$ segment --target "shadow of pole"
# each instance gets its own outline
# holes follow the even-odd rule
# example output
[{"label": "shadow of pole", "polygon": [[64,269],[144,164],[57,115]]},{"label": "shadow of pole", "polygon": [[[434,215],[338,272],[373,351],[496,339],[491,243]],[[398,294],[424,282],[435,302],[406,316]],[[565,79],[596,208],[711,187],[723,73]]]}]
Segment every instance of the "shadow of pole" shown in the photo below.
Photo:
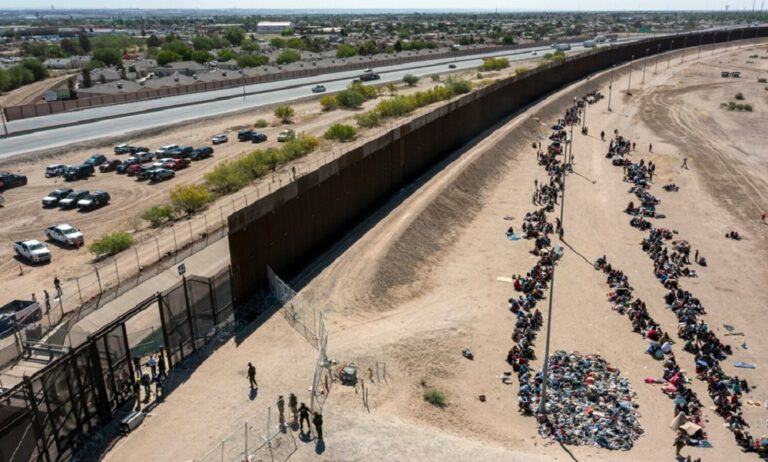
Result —
[{"label": "shadow of pole", "polygon": [[561,242],[565,245],[574,253],[583,259],[590,267],[594,267],[594,264],[582,254],[575,249],[563,238],[560,238]]}]

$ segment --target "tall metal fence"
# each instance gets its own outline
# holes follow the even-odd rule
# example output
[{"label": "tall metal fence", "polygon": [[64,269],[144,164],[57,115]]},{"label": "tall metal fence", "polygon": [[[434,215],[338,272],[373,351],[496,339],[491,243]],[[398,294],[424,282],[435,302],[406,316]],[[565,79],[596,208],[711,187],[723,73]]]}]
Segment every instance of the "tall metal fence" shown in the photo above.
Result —
[{"label": "tall metal fence", "polygon": [[210,278],[190,276],[168,290],[150,297],[76,346],[68,353],[0,395],[0,460],[5,462],[50,461],[70,458],[87,438],[119,415],[128,403],[137,399],[132,386],[148,354],[163,354],[171,377],[176,367],[184,367],[186,359],[193,357],[235,321],[229,267],[225,269]]}]

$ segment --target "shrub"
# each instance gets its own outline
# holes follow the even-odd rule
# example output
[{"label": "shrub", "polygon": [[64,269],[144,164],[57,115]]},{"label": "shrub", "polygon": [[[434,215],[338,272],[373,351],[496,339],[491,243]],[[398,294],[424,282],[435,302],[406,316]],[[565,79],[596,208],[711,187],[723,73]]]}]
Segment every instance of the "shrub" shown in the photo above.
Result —
[{"label": "shrub", "polygon": [[465,80],[452,77],[446,80],[446,86],[449,87],[454,94],[463,94],[467,93],[471,90],[472,86],[470,82]]},{"label": "shrub", "polygon": [[324,134],[324,138],[330,140],[335,140],[339,141],[344,142],[351,140],[356,136],[357,132],[355,128],[349,125],[341,124],[337,123],[330,126]]},{"label": "shrub", "polygon": [[483,77],[482,73],[478,72],[476,75],[477,80],[478,79],[482,79]]},{"label": "shrub", "polygon": [[336,54],[336,58],[341,59],[354,56],[357,54],[357,49],[349,44],[341,44],[337,49]]},{"label": "shrub", "polygon": [[129,248],[135,244],[135,240],[133,236],[126,232],[114,232],[103,236],[102,238],[94,241],[89,245],[89,251],[99,257],[117,254],[118,253]]},{"label": "shrub", "polygon": [[732,111],[736,109],[736,103],[732,101],[728,103],[728,109]]},{"label": "shrub", "polygon": [[290,49],[286,49],[280,53],[276,59],[277,65],[290,63],[298,61],[301,59],[301,55],[298,51]]},{"label": "shrub", "polygon": [[745,104],[743,108],[744,108],[745,111],[752,112],[753,110],[752,106],[749,104]]},{"label": "shrub", "polygon": [[483,60],[483,64],[480,66],[480,70],[487,71],[495,71],[503,69],[509,67],[509,60],[506,58],[487,58]]},{"label": "shrub", "polygon": [[295,111],[291,106],[279,106],[274,109],[274,114],[281,122],[286,123],[290,123]]},{"label": "shrub", "polygon": [[377,104],[376,109],[381,115],[383,117],[398,117],[413,111],[416,107],[412,96],[399,95],[383,101],[382,101]]},{"label": "shrub", "polygon": [[199,184],[194,184],[190,185],[178,185],[173,187],[170,192],[171,201],[176,209],[183,211],[189,215],[200,209],[206,205],[210,199],[209,193],[205,185]]},{"label": "shrub", "polygon": [[529,68],[524,66],[519,67],[515,68],[515,73],[517,74],[521,74],[526,72],[529,71]]},{"label": "shrub", "polygon": [[768,79],[764,78],[758,78],[758,83],[768,83]]},{"label": "shrub", "polygon": [[372,110],[355,116],[358,126],[362,128],[370,128],[375,127],[379,125],[381,120],[381,116],[378,111]]},{"label": "shrub", "polygon": [[444,394],[438,390],[434,388],[429,388],[424,391],[423,395],[423,399],[427,402],[431,404],[436,406],[441,407],[445,406],[446,402],[446,398]]},{"label": "shrub", "polygon": [[156,228],[162,225],[162,223],[168,220],[172,217],[173,213],[172,208],[166,205],[162,205],[160,206],[154,206],[144,211],[141,216],[142,218],[150,223],[151,227]]},{"label": "shrub", "polygon": [[322,108],[323,111],[330,111],[336,109],[336,99],[334,96],[328,95],[324,95],[320,100],[320,104]]},{"label": "shrub", "polygon": [[381,90],[377,87],[369,85],[365,85],[360,82],[354,82],[348,86],[348,89],[357,91],[367,100],[373,99],[379,96]]},{"label": "shrub", "polygon": [[397,92],[398,88],[396,84],[394,82],[390,82],[385,85],[386,90],[390,93],[390,96],[394,96]]},{"label": "shrub", "polygon": [[739,92],[735,95],[735,99],[738,100],[743,100],[745,99],[744,95],[740,92]]},{"label": "shrub", "polygon": [[259,128],[264,128],[268,127],[268,122],[264,119],[259,119],[254,123],[254,127]]},{"label": "shrub", "polygon": [[283,148],[276,151],[281,151],[284,159],[280,158],[276,160],[275,166],[282,163],[301,157],[313,151],[319,145],[319,140],[311,135],[301,133],[293,139],[284,143]]},{"label": "shrub", "polygon": [[259,54],[241,54],[236,59],[237,65],[242,68],[249,68],[261,66],[265,65],[269,62],[269,58],[267,56]]},{"label": "shrub", "polygon": [[440,82],[441,80],[441,76],[439,74],[435,74],[431,76],[431,80],[434,82]]},{"label": "shrub", "polygon": [[407,84],[410,88],[414,86],[418,83],[419,79],[418,77],[412,74],[407,74],[402,78],[403,82]]},{"label": "shrub", "polygon": [[350,108],[359,108],[366,99],[364,95],[356,90],[352,89],[348,89],[340,92],[336,95],[335,99],[336,103],[339,107]]},{"label": "shrub", "polygon": [[253,175],[245,166],[243,161],[234,160],[222,162],[218,164],[203,176],[210,189],[223,194],[228,194],[239,190],[249,184],[252,178],[258,177],[257,175]]},{"label": "shrub", "polygon": [[182,56],[172,51],[164,50],[158,53],[156,57],[156,62],[157,60],[158,65],[162,66],[171,62],[182,61]]}]

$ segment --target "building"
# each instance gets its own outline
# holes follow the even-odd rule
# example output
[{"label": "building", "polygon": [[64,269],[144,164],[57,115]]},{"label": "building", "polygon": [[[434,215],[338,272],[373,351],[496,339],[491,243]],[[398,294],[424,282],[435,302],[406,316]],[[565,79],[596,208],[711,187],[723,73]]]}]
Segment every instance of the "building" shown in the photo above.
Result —
[{"label": "building", "polygon": [[86,66],[90,62],[91,58],[90,56],[73,56],[65,58],[50,58],[45,60],[44,63],[49,69],[78,69]]},{"label": "building", "polygon": [[194,61],[182,61],[178,62],[169,63],[163,66],[158,66],[150,70],[155,74],[156,77],[171,76],[178,73],[184,75],[191,76],[208,70],[208,67]]},{"label": "building", "polygon": [[262,34],[280,34],[283,30],[293,28],[294,26],[293,22],[288,21],[286,22],[281,22],[264,21],[257,23],[257,33]]},{"label": "building", "polygon": [[79,97],[106,95],[113,95],[125,93],[134,93],[144,88],[137,83],[132,81],[121,80],[103,84],[97,84],[89,88],[80,87],[77,91]]}]

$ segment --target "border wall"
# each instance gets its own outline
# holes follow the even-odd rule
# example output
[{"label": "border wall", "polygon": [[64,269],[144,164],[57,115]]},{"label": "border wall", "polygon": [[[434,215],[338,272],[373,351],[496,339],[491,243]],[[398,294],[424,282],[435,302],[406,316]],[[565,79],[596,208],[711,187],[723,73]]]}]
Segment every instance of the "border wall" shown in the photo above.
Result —
[{"label": "border wall", "polygon": [[747,40],[768,36],[768,26],[668,36],[604,48],[543,66],[498,82],[453,101],[394,129],[266,196],[257,202],[229,216],[229,239],[235,296],[237,300],[245,300],[267,288],[267,265],[286,278],[294,275],[351,228],[405,186],[450,154],[497,122],[545,96],[581,78],[631,60],[679,49],[729,41],[731,37],[743,37]]}]

